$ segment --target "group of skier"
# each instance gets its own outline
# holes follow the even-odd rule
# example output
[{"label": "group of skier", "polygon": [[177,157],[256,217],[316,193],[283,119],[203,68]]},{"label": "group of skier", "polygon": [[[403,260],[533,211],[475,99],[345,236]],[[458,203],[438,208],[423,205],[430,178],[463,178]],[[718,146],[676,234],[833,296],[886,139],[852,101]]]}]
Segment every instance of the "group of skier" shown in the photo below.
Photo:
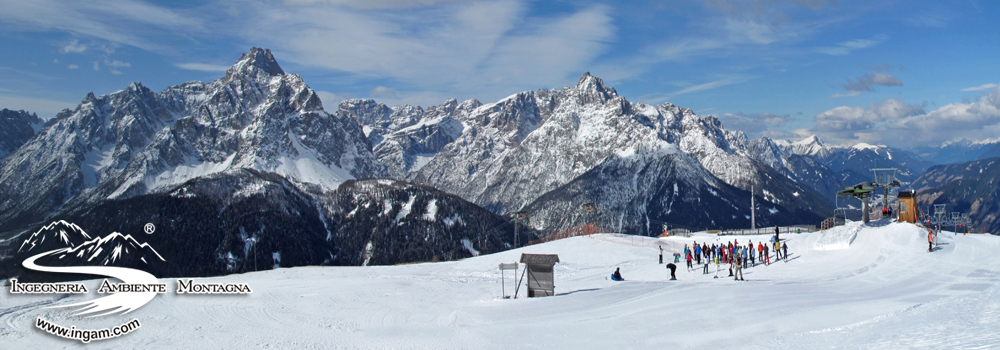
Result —
[{"label": "group of skier", "polygon": [[751,240],[745,246],[740,244],[737,239],[730,242],[709,245],[705,243],[699,244],[695,241],[692,247],[684,246],[684,255],[689,271],[695,269],[694,265],[703,266],[702,274],[708,274],[710,264],[715,263],[717,279],[721,264],[730,264],[730,276],[737,280],[743,280],[742,269],[755,266],[759,263],[766,265],[771,264],[770,254],[773,249],[776,260],[787,259],[788,255],[787,251],[788,247],[787,242],[778,241],[777,236],[772,236],[772,241],[770,245],[759,242],[755,245]]}]

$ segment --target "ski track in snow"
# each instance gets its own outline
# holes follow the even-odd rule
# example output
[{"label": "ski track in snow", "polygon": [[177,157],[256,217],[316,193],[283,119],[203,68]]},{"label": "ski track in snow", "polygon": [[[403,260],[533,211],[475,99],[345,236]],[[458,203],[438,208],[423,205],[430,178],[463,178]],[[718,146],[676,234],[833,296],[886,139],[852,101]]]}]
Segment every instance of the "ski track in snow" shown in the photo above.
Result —
[{"label": "ski track in snow", "polygon": [[[909,224],[891,224],[876,228],[840,227],[846,231],[781,235],[789,246],[790,260],[745,269],[745,283],[722,277],[689,270],[679,263],[678,281],[670,281],[664,265],[657,264],[657,245],[664,246],[666,260],[692,241],[714,243],[736,239],[741,243],[766,241],[768,236],[718,237],[706,234],[658,239],[620,235],[578,237],[452,262],[360,267],[299,267],[195,280],[212,283],[247,282],[255,292],[249,295],[222,296],[162,294],[130,315],[93,318],[74,317],[66,310],[44,308],[90,300],[94,295],[17,295],[0,292],[0,345],[21,349],[65,347],[79,345],[38,331],[32,323],[38,315],[61,325],[87,329],[111,327],[138,318],[143,327],[131,334],[97,343],[102,348],[170,347],[183,348],[396,348],[430,349],[451,348],[569,348],[592,349],[637,348],[766,348],[793,349],[834,348],[993,348],[1000,340],[1000,260],[995,258],[1000,248],[1000,236],[943,234],[939,251],[927,253],[925,232]],[[556,297],[526,298],[523,284],[518,299],[502,299],[498,263],[518,261],[521,253],[558,253],[561,261],[555,268]],[[619,266],[626,282],[612,282],[605,278]],[[505,279],[507,295],[512,294],[513,284],[509,271]],[[161,279],[173,291],[177,279]],[[831,250],[819,250],[846,241],[848,245]],[[93,290],[99,280],[85,282]],[[726,264],[719,275],[728,276]]]}]

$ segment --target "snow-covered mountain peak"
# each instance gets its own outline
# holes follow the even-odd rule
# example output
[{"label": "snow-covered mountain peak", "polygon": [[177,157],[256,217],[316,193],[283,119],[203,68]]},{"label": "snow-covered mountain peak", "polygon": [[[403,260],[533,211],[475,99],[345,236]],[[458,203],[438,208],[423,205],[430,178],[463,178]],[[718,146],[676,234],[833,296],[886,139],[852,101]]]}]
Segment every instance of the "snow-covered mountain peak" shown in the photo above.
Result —
[{"label": "snow-covered mountain peak", "polygon": [[817,135],[814,134],[810,136],[802,139],[803,140],[796,141],[791,144],[795,145],[808,146],[814,145],[823,146],[823,144],[821,140]]},{"label": "snow-covered mountain peak", "polygon": [[285,73],[280,67],[269,49],[253,47],[249,52],[243,54],[239,60],[227,71],[226,77],[229,78],[234,75],[255,76],[265,75],[272,76],[284,75]]},{"label": "snow-covered mountain peak", "polygon": [[862,142],[856,144],[851,147],[851,149],[860,151],[863,150],[871,150],[876,152],[882,147],[874,145]]},{"label": "snow-covered mountain peak", "polygon": [[829,153],[829,149],[817,135],[812,135],[801,140],[790,143],[789,145],[791,153],[801,155],[819,156],[821,157],[825,156]]},{"label": "snow-covered mountain peak", "polygon": [[595,102],[603,103],[618,95],[614,88],[606,86],[601,78],[593,76],[588,72],[585,72],[578,82],[576,89],[580,95],[581,101],[580,99],[581,104],[585,104]]}]

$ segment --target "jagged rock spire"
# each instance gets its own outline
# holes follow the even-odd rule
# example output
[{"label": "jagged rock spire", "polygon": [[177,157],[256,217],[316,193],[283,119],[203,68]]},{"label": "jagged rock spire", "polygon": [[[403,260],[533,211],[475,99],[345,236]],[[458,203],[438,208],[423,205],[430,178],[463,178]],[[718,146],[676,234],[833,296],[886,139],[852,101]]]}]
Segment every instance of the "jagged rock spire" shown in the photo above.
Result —
[{"label": "jagged rock spire", "polygon": [[278,64],[269,49],[253,47],[249,52],[243,54],[239,60],[227,71],[227,78],[235,74],[254,76],[262,73],[269,76],[284,75],[285,73]]},{"label": "jagged rock spire", "polygon": [[581,102],[585,104],[593,102],[599,102],[603,103],[617,95],[616,89],[605,86],[602,79],[591,75],[589,72],[585,72],[581,78],[580,78],[576,87],[580,94]]}]

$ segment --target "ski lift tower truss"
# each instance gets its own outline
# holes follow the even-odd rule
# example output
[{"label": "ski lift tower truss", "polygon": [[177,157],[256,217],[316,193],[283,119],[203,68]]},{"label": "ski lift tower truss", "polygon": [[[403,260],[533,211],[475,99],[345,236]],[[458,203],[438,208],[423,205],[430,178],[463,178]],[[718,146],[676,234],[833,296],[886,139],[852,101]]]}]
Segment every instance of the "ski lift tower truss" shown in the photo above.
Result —
[{"label": "ski lift tower truss", "polygon": [[[854,186],[848,187],[837,192],[838,198],[841,196],[852,196],[862,201],[862,221],[867,224],[870,220],[868,203],[871,196],[872,187],[866,186],[863,182]],[[846,210],[845,215],[846,217]]]},{"label": "ski lift tower truss", "polygon": [[[934,204],[934,213],[936,221],[935,223],[937,227],[936,232],[940,233],[942,223],[946,215],[946,204]],[[935,234],[935,244],[937,244],[937,234]]]},{"label": "ski lift tower truss", "polygon": [[897,168],[873,168],[872,170],[874,174],[874,180],[871,184],[872,187],[880,187],[884,190],[883,203],[883,207],[888,207],[888,200],[890,189],[893,187],[902,187],[896,176]]}]

